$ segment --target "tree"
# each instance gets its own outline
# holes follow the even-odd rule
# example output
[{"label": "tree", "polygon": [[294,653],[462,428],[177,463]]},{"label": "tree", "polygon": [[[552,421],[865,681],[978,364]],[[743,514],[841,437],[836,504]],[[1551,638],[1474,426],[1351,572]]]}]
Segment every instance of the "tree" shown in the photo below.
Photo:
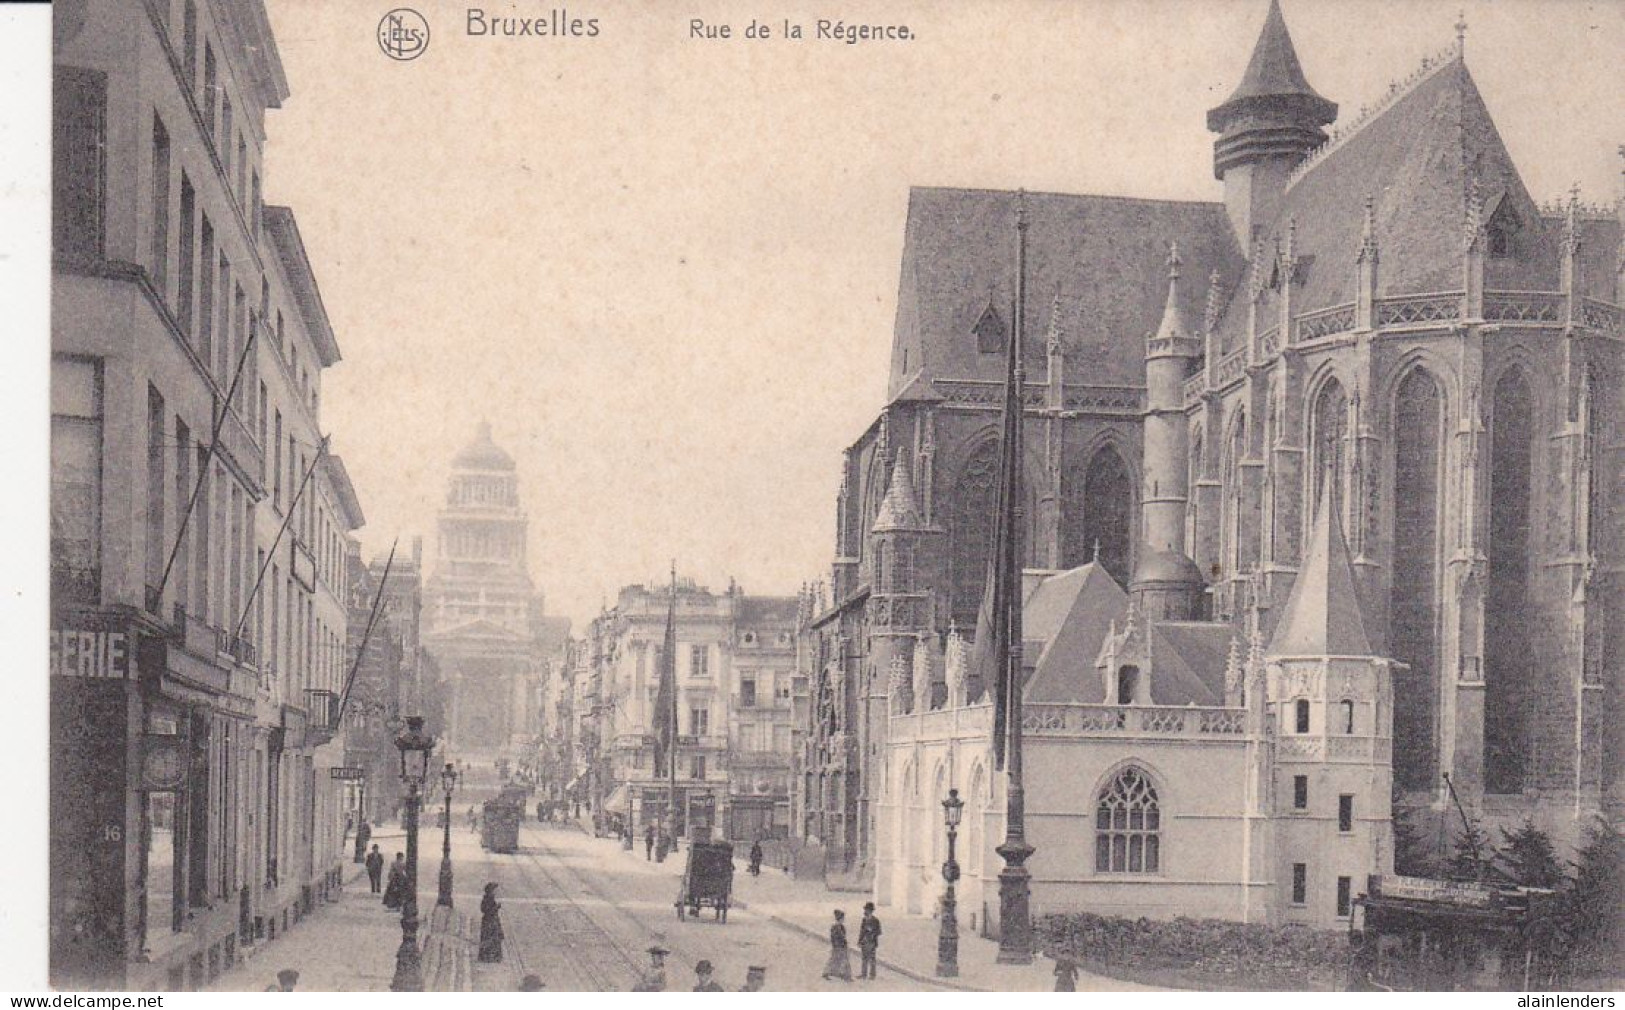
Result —
[{"label": "tree", "polygon": [[1501,845],[1494,855],[1495,870],[1508,881],[1519,886],[1560,890],[1569,880],[1549,836],[1535,826],[1531,820],[1527,820],[1516,832],[1501,829]]},{"label": "tree", "polygon": [[1431,877],[1436,871],[1434,855],[1422,832],[1418,830],[1412,819],[1413,810],[1400,811],[1396,809],[1393,820],[1394,846],[1394,869],[1397,874],[1418,877]]},{"label": "tree", "polygon": [[1564,896],[1563,907],[1567,933],[1572,939],[1577,966],[1583,971],[1612,972],[1625,962],[1625,837],[1599,816],[1588,828],[1585,842],[1579,850],[1573,878]]},{"label": "tree", "polygon": [[1469,821],[1464,826],[1462,833],[1456,838],[1452,854],[1445,867],[1445,876],[1450,880],[1466,882],[1480,882],[1487,878],[1490,872],[1488,839],[1474,822]]}]

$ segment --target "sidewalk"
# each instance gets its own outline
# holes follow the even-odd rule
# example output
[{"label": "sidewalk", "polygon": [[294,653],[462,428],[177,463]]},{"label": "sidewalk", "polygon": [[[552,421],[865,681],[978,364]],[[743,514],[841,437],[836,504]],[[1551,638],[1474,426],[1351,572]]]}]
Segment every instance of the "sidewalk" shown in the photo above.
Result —
[{"label": "sidewalk", "polygon": [[[290,967],[300,972],[298,991],[388,991],[393,977],[396,953],[401,943],[400,913],[382,907],[380,896],[370,892],[362,864],[344,863],[344,889],[340,900],[323,905],[277,939],[242,948],[241,962],[218,977],[206,991],[227,992],[261,991],[275,983],[277,971]],[[394,843],[404,846],[404,835],[397,829],[373,834],[382,851]],[[427,893],[429,905],[422,903],[425,893],[420,889],[420,908],[424,917],[419,937],[426,939],[434,897],[432,890]],[[424,973],[427,984],[436,965],[426,949]]]},{"label": "sidewalk", "polygon": [[[939,924],[933,916],[903,914],[894,909],[878,909],[883,928],[878,963],[923,985],[974,991],[1017,992],[1054,990],[1053,961],[1038,956],[1032,965],[1004,965],[996,963],[998,943],[973,935],[962,921],[958,955],[960,975],[952,980],[935,976]],[[753,878],[745,871],[749,861],[737,853],[732,904],[819,943],[826,944],[834,908],[845,910],[849,937],[855,938],[866,895],[827,890],[820,881],[796,880],[777,868],[764,867],[761,876]],[[602,851],[602,858],[621,857],[630,873],[645,872],[652,877],[670,878],[686,858],[686,846],[661,865],[646,860],[641,839],[633,851],[620,851],[620,842],[612,838],[589,839],[587,843]],[[1150,987],[1081,971],[1076,984],[1079,991],[1153,991]],[[854,947],[854,969],[858,955]]]}]

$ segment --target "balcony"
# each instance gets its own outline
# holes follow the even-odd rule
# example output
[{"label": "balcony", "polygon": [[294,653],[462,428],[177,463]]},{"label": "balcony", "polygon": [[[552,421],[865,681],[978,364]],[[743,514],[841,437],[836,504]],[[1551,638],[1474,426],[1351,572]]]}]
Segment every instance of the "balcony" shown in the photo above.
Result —
[{"label": "balcony", "polygon": [[218,655],[229,657],[239,666],[253,668],[257,667],[257,652],[253,643],[241,635],[232,633],[222,628],[215,628],[214,632],[215,636],[215,650]]},{"label": "balcony", "polygon": [[319,746],[331,740],[338,730],[338,718],[339,714],[338,697],[334,692],[324,689],[305,689],[307,719],[306,723],[307,739],[311,746]]},{"label": "balcony", "polygon": [[[261,478],[264,471],[263,452],[254,435],[235,408],[225,408],[225,420],[221,426],[218,449],[220,455],[226,458],[249,482],[252,488],[262,491]],[[222,399],[217,396],[215,404],[216,412],[222,409]],[[245,390],[239,390],[240,402],[246,402]]]}]

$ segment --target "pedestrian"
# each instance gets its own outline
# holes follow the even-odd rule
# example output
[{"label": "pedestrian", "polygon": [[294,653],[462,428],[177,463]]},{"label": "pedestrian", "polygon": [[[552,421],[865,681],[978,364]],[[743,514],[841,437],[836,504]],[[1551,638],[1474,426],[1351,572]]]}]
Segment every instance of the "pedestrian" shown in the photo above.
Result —
[{"label": "pedestrian", "polygon": [[749,873],[754,877],[760,875],[761,864],[763,859],[763,851],[759,836],[752,844],[749,854]]},{"label": "pedestrian", "polygon": [[405,859],[404,854],[398,852],[394,863],[389,867],[388,880],[382,899],[384,907],[390,909],[400,909],[404,903],[408,884]]},{"label": "pedestrian", "polygon": [[377,894],[381,893],[381,883],[384,864],[384,858],[377,844],[373,844],[365,859],[365,865],[370,885],[370,893]]},{"label": "pedestrian", "polygon": [[525,975],[519,984],[518,991],[523,992],[538,992],[545,989],[545,985],[537,974],[532,973]]},{"label": "pedestrian", "polygon": [[502,961],[503,957],[502,947],[504,936],[500,918],[500,904],[496,899],[495,893],[498,886],[497,882],[487,882],[481,904],[481,920],[478,959],[481,963],[497,963]]},{"label": "pedestrian", "polygon": [[698,992],[723,992],[723,988],[713,978],[714,967],[708,959],[702,959],[695,965],[696,983],[691,991]]},{"label": "pedestrian", "polygon": [[765,966],[748,966],[745,983],[739,991],[744,992],[753,992],[762,991],[765,985]]},{"label": "pedestrian", "polygon": [[839,979],[851,982],[850,956],[844,922],[844,911],[837,909],[834,913],[834,921],[829,930],[830,954],[822,976],[825,979]]},{"label": "pedestrian", "polygon": [[655,826],[651,823],[646,826],[645,835],[646,861],[652,860],[656,835]]},{"label": "pedestrian", "polygon": [[860,978],[871,980],[876,979],[876,958],[882,929],[880,920],[874,915],[875,905],[871,902],[866,902],[858,936],[858,946],[860,953]]},{"label": "pedestrian", "polygon": [[664,959],[670,950],[656,944],[647,949],[652,963],[649,968],[634,986],[632,992],[651,992],[666,991],[666,979]]},{"label": "pedestrian", "polygon": [[470,806],[467,813],[467,817],[470,831],[476,833],[478,832],[478,815],[474,806]]},{"label": "pedestrian", "polygon": [[1055,957],[1055,965],[1054,969],[1055,983],[1053,991],[1064,992],[1076,991],[1076,982],[1079,972],[1077,965],[1071,958],[1063,955]]},{"label": "pedestrian", "polygon": [[370,823],[363,818],[357,830],[355,854],[355,862],[363,862],[372,833]]},{"label": "pedestrian", "polygon": [[301,974],[295,969],[282,969],[277,974],[277,982],[273,985],[266,988],[265,992],[295,992]]}]

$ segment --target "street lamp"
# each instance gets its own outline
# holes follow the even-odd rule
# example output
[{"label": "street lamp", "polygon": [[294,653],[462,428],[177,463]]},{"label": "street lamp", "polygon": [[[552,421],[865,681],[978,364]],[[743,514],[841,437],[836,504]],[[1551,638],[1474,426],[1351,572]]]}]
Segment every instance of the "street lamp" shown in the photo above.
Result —
[{"label": "street lamp", "polygon": [[959,936],[957,922],[955,883],[961,874],[955,855],[956,839],[964,805],[956,788],[949,790],[948,798],[942,802],[947,834],[947,858],[941,870],[947,887],[941,901],[940,924],[936,973],[939,977],[951,978],[958,976],[958,952]]},{"label": "street lamp", "polygon": [[435,739],[423,732],[424,717],[420,716],[407,717],[407,731],[394,741],[400,755],[401,778],[407,789],[404,817],[406,834],[407,875],[406,890],[402,907],[402,941],[397,953],[396,971],[391,986],[392,991],[423,991],[421,956],[417,940],[417,898],[418,815],[421,802],[421,789],[427,778],[430,755],[435,745]]},{"label": "street lamp", "polygon": [[453,908],[453,874],[451,856],[451,825],[452,813],[451,800],[459,777],[456,767],[448,761],[444,766],[440,776],[444,797],[444,830],[442,856],[442,864],[439,876],[439,891],[437,905],[449,908]]}]

